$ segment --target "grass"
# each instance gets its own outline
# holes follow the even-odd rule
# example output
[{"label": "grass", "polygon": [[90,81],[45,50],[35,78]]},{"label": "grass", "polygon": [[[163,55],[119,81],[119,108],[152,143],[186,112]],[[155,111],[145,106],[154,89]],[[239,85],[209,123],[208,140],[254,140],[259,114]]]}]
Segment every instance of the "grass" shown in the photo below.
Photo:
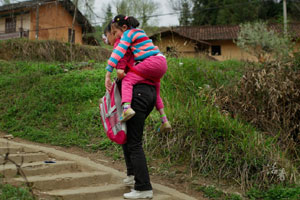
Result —
[{"label": "grass", "polygon": [[[235,61],[213,62],[191,59],[168,59],[169,70],[162,81],[161,93],[166,107],[166,112],[174,130],[168,134],[160,134],[156,133],[159,123],[159,112],[153,112],[147,120],[145,131],[145,149],[151,165],[152,159],[164,159],[165,165],[170,168],[176,165],[183,165],[187,168],[186,172],[218,179],[228,180],[230,184],[236,184],[246,191],[256,184],[261,187],[282,182],[294,182],[298,172],[295,167],[278,148],[274,138],[266,137],[251,125],[229,116],[213,104],[215,88],[225,85],[234,86],[243,73],[243,63]],[[10,62],[0,61],[0,130],[33,141],[69,147],[78,146],[90,151],[102,149],[115,159],[121,159],[122,151],[120,147],[108,140],[103,131],[98,108],[98,101],[104,94],[105,90],[104,85],[105,63],[89,63],[87,67],[74,63]],[[285,180],[281,181],[278,174],[267,173],[273,170],[267,166],[272,166],[276,161],[278,170],[285,168]]]},{"label": "grass", "polygon": [[33,200],[35,199],[27,189],[21,187],[17,188],[7,184],[0,184],[0,200]]},{"label": "grass", "polygon": [[198,191],[202,191],[204,194],[204,196],[210,199],[215,200],[242,200],[242,197],[240,195],[234,194],[227,194],[222,191],[218,189],[213,186],[202,186],[197,188]]}]

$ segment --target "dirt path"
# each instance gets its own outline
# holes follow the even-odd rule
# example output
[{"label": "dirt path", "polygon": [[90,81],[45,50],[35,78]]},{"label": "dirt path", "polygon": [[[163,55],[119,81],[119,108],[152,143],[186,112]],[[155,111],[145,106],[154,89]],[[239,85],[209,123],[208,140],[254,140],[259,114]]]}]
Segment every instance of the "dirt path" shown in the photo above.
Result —
[{"label": "dirt path", "polygon": [[[116,162],[99,152],[95,153],[89,153],[77,148],[65,148],[31,142],[17,138],[10,140],[0,138],[0,154],[5,154],[9,148],[9,157],[20,164],[23,156],[23,161],[22,168],[26,175],[28,180],[32,185],[35,193],[39,195],[40,199],[53,199],[57,198],[75,200],[79,199],[90,200],[96,200],[100,199],[111,200],[123,199],[122,194],[131,190],[122,184],[122,180],[125,176],[124,162]],[[165,180],[164,178],[156,176],[151,176],[154,190],[154,199],[159,200],[187,200],[204,199],[201,193],[189,190],[186,183],[177,184],[171,180]],[[21,177],[16,177],[16,168],[12,163],[8,163],[0,168],[0,174],[4,174],[6,181],[16,185],[24,184],[24,179]],[[0,163],[3,163],[3,158],[0,158]],[[50,161],[50,163],[45,163],[45,161]]]}]

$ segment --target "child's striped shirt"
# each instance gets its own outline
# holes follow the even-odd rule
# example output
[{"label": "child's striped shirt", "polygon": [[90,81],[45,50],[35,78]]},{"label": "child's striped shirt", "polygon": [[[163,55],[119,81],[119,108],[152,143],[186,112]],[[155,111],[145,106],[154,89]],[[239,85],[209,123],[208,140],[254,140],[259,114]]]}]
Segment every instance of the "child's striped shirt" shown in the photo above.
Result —
[{"label": "child's striped shirt", "polygon": [[149,57],[157,54],[160,53],[158,47],[153,45],[152,41],[146,34],[143,30],[137,29],[130,29],[126,31],[125,31],[122,36],[120,42],[116,48],[113,51],[110,58],[109,58],[107,67],[105,68],[110,72],[112,72],[121,58],[124,56],[128,48],[130,47],[134,55],[134,60],[137,61],[142,60]]}]

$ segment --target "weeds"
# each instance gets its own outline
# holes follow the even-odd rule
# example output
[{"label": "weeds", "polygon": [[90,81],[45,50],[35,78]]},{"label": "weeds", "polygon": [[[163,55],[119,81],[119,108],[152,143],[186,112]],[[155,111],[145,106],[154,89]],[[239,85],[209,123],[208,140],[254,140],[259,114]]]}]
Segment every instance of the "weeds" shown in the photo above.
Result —
[{"label": "weeds", "polygon": [[[18,60],[50,62],[66,62],[70,61],[71,53],[69,49],[69,43],[63,43],[58,41],[52,40],[38,41],[34,41],[26,39],[14,39],[12,40],[0,41],[0,59],[9,60]],[[74,61],[88,61],[92,59],[100,62],[109,58],[110,52],[100,47],[93,47],[81,45],[74,45],[73,48]]]},{"label": "weeds", "polygon": [[23,188],[17,188],[12,186],[8,184],[4,184],[4,185],[0,183],[0,200],[7,200],[11,199],[24,200],[35,200],[35,199],[30,193],[27,189]]},{"label": "weeds", "polygon": [[278,185],[273,185],[268,189],[264,191],[260,190],[256,188],[255,187],[248,191],[247,193],[247,197],[252,200],[256,200],[254,199],[261,200],[280,200],[285,199],[294,200],[298,200],[300,197],[300,187],[295,186],[291,185],[290,186]]},{"label": "weeds", "polygon": [[0,174],[0,181],[1,179],[0,186],[0,200],[5,200],[13,198],[17,198],[21,200],[33,200],[34,196],[31,183],[28,180],[22,168],[23,162],[24,162],[24,158],[22,155],[21,159],[21,163],[17,163],[9,157],[10,152],[9,150],[9,146],[7,146],[7,150],[6,154],[0,155],[3,159],[3,163],[0,164],[4,166],[8,163],[11,163],[15,165],[17,170],[16,175],[20,175],[25,181],[25,184],[26,188],[17,188],[12,186],[8,184],[2,184],[5,183],[5,174]]},{"label": "weeds", "polygon": [[[215,105],[215,89],[221,87],[233,87],[244,74],[244,63],[235,61],[219,62],[211,62],[188,59],[168,59],[169,70],[162,81],[161,93],[165,104],[168,117],[172,123],[173,131],[167,134],[158,134],[156,131],[159,125],[159,112],[153,112],[147,120],[144,140],[147,156],[153,158],[163,158],[166,166],[181,165],[187,166],[186,171],[192,175],[199,174],[220,179],[226,179],[240,186],[245,190],[256,184],[262,186],[280,182],[278,175],[268,173],[269,169],[276,161],[278,169],[285,168],[285,181],[295,181],[292,177],[295,173],[295,167],[279,149],[274,138],[263,134],[256,128],[237,117],[232,118],[230,114],[224,109]],[[0,62],[0,124],[0,129],[8,133],[35,141],[65,146],[78,146],[90,150],[102,149],[112,153],[108,155],[120,160],[122,152],[120,147],[108,141],[102,129],[100,119],[98,107],[98,99],[104,95],[104,64],[91,63],[87,70],[75,64],[66,64],[28,63],[20,62],[12,63]]]},{"label": "weeds", "polygon": [[217,200],[242,200],[241,196],[236,194],[227,194],[218,189],[213,186],[202,186],[197,188],[198,191],[202,191],[204,194],[204,196],[210,198],[208,199]]}]

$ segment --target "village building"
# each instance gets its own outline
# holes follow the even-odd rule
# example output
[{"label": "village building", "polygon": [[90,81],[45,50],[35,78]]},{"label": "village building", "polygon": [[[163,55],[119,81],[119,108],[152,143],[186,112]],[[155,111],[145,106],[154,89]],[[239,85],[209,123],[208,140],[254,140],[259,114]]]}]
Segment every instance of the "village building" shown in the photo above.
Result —
[{"label": "village building", "polygon": [[[153,40],[154,44],[158,46],[163,53],[175,56],[188,57],[206,57],[211,59],[216,60],[222,61],[230,59],[241,60],[256,60],[256,58],[243,50],[239,48],[235,42],[237,40],[240,29],[239,25],[215,25],[213,26],[186,26],[174,27],[161,31],[158,33],[151,35],[151,39]],[[293,24],[289,24],[289,31],[295,38],[298,48],[300,45],[300,23],[295,23]],[[276,24],[269,27],[269,28],[278,32],[282,32],[282,25]]]},{"label": "village building", "polygon": [[75,11],[75,5],[69,0],[36,0],[32,1],[28,1],[0,6],[0,40],[18,38],[27,38],[31,40],[57,40],[63,42],[72,42],[78,44],[83,44],[83,38],[85,33],[92,32],[94,29],[88,20],[83,16],[79,10],[76,10],[76,15],[73,27],[73,18]]}]

